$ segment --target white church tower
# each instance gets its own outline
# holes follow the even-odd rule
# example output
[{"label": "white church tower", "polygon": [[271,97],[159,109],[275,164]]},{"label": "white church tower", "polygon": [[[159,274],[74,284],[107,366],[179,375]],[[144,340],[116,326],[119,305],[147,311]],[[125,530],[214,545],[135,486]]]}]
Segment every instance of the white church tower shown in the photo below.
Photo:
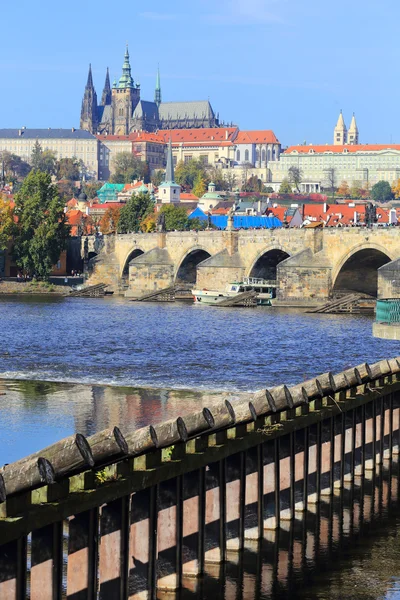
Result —
[{"label": "white church tower", "polygon": [[353,114],[350,126],[348,131],[347,138],[347,143],[351,145],[358,145],[359,143],[359,133],[355,117],[355,116],[354,112]]},{"label": "white church tower", "polygon": [[336,126],[334,130],[334,145],[345,145],[347,142],[347,131],[342,112],[342,110],[341,109],[340,113]]},{"label": "white church tower", "polygon": [[179,185],[174,181],[174,169],[173,164],[172,145],[170,140],[168,145],[167,156],[167,161],[165,181],[161,183],[158,189],[158,200],[162,203],[180,203],[180,193],[181,189]]}]

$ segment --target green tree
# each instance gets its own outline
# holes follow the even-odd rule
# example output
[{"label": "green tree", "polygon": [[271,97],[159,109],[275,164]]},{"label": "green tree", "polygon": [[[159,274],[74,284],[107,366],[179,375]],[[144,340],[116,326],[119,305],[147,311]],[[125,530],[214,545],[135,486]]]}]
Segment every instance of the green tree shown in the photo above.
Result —
[{"label": "green tree", "polygon": [[66,157],[60,159],[57,164],[57,178],[60,180],[79,181],[80,177],[80,168],[79,161],[75,157],[71,158]]},{"label": "green tree", "polygon": [[17,264],[20,268],[43,279],[47,278],[62,252],[65,248],[69,230],[65,220],[64,205],[58,194],[56,186],[52,185],[50,174],[37,171],[31,171],[22,184],[21,189],[16,196],[15,205],[15,213],[19,219],[16,225],[14,239],[13,254]]},{"label": "green tree", "polygon": [[289,176],[289,182],[294,186],[298,193],[300,193],[300,187],[299,187],[302,181],[302,172],[300,168],[293,165],[289,168],[288,172]]},{"label": "green tree", "polygon": [[57,190],[60,197],[64,204],[74,197],[76,197],[79,193],[73,181],[65,180],[61,180],[56,183]]},{"label": "green tree", "polygon": [[32,168],[36,170],[40,170],[42,157],[43,152],[41,144],[40,144],[37,139],[33,147],[31,155],[31,162]]},{"label": "green tree", "polygon": [[33,169],[48,173],[52,175],[56,175],[57,171],[57,162],[56,153],[50,150],[43,150],[38,140],[36,140],[31,155],[31,164]]},{"label": "green tree", "polygon": [[31,166],[19,156],[6,151],[1,152],[0,160],[4,166],[4,171],[6,179],[6,183],[10,182],[14,183],[23,179],[31,171]]},{"label": "green tree", "polygon": [[374,185],[371,190],[371,195],[372,199],[376,202],[380,202],[384,203],[390,201],[393,197],[393,193],[389,182],[381,180]]},{"label": "green tree", "polygon": [[130,183],[134,180],[142,180],[146,183],[149,182],[149,168],[147,163],[142,161],[131,153],[127,152],[122,152],[116,154],[113,164],[114,171],[111,180],[114,183]]},{"label": "green tree", "polygon": [[279,193],[285,194],[289,194],[292,193],[292,188],[287,178],[284,178],[281,184],[279,189]]},{"label": "green tree", "polygon": [[159,170],[154,171],[151,177],[151,182],[155,187],[159,187],[164,180],[165,178],[165,171],[161,169],[157,169]]},{"label": "green tree", "polygon": [[92,199],[96,198],[98,190],[103,186],[102,182],[96,181],[92,181],[88,182],[84,182],[83,187],[83,189],[88,198],[88,199]]},{"label": "green tree", "polygon": [[185,208],[177,206],[173,204],[166,204],[161,207],[160,212],[165,215],[165,226],[167,231],[183,231],[189,228],[189,221],[187,213]]},{"label": "green tree", "polygon": [[6,198],[0,195],[0,250],[4,250],[8,247],[12,237],[14,226],[13,211],[10,205],[10,201]]},{"label": "green tree", "polygon": [[206,193],[207,189],[207,185],[205,177],[203,172],[199,171],[194,182],[192,193],[195,195],[200,198]]},{"label": "green tree", "polygon": [[178,164],[175,170],[175,181],[182,186],[192,189],[195,181],[199,174],[203,174],[205,181],[207,178],[206,171],[202,162],[198,160],[191,160],[186,163],[182,161],[178,163]]},{"label": "green tree", "polygon": [[134,193],[130,200],[121,208],[118,224],[118,233],[124,233],[137,232],[139,231],[141,222],[150,214],[154,211],[154,203],[149,194],[150,193],[143,192],[136,195]]},{"label": "green tree", "polygon": [[270,186],[266,186],[264,190],[264,192],[270,194],[270,193],[274,193],[274,189]]},{"label": "green tree", "polygon": [[260,192],[264,190],[264,186],[262,181],[256,175],[253,175],[248,179],[247,183],[243,187],[243,191],[248,192]]}]

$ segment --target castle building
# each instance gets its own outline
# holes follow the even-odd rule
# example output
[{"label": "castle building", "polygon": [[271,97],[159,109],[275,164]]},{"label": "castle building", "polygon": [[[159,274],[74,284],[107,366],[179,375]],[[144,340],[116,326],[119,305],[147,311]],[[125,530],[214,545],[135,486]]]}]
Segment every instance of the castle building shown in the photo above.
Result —
[{"label": "castle building", "polygon": [[93,82],[92,70],[90,66],[82,103],[80,123],[80,128],[95,134],[110,135],[128,135],[133,132],[141,131],[154,132],[160,129],[205,128],[219,127],[219,118],[214,112],[209,101],[162,102],[162,96],[159,69],[157,73],[154,101],[141,100],[140,84],[134,82],[131,72],[129,52],[127,46],[125,54],[121,77],[111,87],[108,68],[100,105],[97,101],[97,96]]}]

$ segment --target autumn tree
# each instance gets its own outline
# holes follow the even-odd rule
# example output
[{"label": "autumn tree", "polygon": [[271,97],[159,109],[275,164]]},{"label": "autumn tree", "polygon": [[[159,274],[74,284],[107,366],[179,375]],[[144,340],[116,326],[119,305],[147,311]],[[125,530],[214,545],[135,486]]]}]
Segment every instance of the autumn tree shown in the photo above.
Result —
[{"label": "autumn tree", "polygon": [[31,170],[31,166],[19,156],[11,153],[7,151],[3,151],[0,155],[0,160],[4,169],[4,174],[6,179],[6,183],[10,182],[14,183],[25,178],[30,171]]},{"label": "autumn tree", "polygon": [[262,192],[264,189],[264,185],[262,181],[256,175],[252,175],[248,180],[244,187],[241,189],[246,192]]},{"label": "autumn tree", "polygon": [[109,207],[101,219],[99,226],[100,226],[100,230],[103,234],[107,234],[114,233],[118,230],[118,224],[119,224],[121,208],[119,207]]},{"label": "autumn tree", "polygon": [[279,189],[279,193],[284,194],[291,194],[292,192],[292,188],[287,178],[284,178],[281,184]]},{"label": "autumn tree", "polygon": [[350,188],[347,182],[348,181],[343,180],[340,185],[338,189],[338,194],[346,198],[350,196]]},{"label": "autumn tree", "polygon": [[66,243],[69,233],[64,212],[64,204],[58,195],[56,186],[52,184],[50,174],[32,170],[24,181],[15,199],[15,213],[18,218],[15,228],[13,254],[17,265],[22,269],[41,278],[47,278],[51,271],[54,264],[58,261],[60,254],[66,247]]},{"label": "autumn tree", "polygon": [[236,174],[233,169],[225,169],[224,172],[223,177],[227,184],[227,188],[226,189],[231,192],[235,190],[238,184],[238,180]]},{"label": "autumn tree", "polygon": [[113,167],[114,171],[111,180],[114,183],[130,183],[135,180],[142,180],[146,183],[150,181],[149,176],[149,169],[148,164],[129,152],[121,152],[116,154],[113,163]]},{"label": "autumn tree", "polygon": [[130,200],[121,208],[119,221],[118,224],[118,233],[126,233],[137,232],[139,231],[141,222],[150,214],[154,211],[154,203],[148,192],[143,192],[138,194],[133,194]]},{"label": "autumn tree", "polygon": [[207,189],[207,185],[204,173],[200,171],[199,171],[194,182],[192,191],[194,195],[195,195],[200,198],[206,193]]},{"label": "autumn tree", "polygon": [[157,224],[157,215],[153,210],[153,212],[149,214],[141,221],[140,226],[140,230],[144,233],[149,233],[156,230]]},{"label": "autumn tree", "polygon": [[400,179],[397,179],[399,180],[393,182],[392,187],[392,192],[394,196],[396,199],[400,198]]},{"label": "autumn tree", "polygon": [[13,210],[12,210],[9,199],[8,199],[0,195],[0,250],[5,250],[9,245],[12,237],[14,226]]},{"label": "autumn tree", "polygon": [[353,181],[350,190],[350,196],[353,198],[359,198],[362,196],[361,192],[362,186],[360,181]]},{"label": "autumn tree", "polygon": [[289,177],[289,181],[292,185],[296,189],[299,194],[300,192],[300,187],[299,187],[302,181],[302,172],[300,168],[293,165],[289,168],[288,173]]},{"label": "autumn tree", "polygon": [[390,201],[393,196],[392,190],[390,184],[386,181],[381,180],[374,185],[371,190],[371,195],[372,199],[376,202],[380,202],[384,203]]}]

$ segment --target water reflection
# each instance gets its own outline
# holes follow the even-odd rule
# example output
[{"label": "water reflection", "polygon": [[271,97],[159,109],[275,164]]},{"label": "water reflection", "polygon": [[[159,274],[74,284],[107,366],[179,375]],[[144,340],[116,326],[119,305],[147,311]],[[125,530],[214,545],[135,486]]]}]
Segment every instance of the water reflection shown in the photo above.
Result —
[{"label": "water reflection", "polygon": [[150,423],[156,423],[169,419],[173,415],[182,415],[195,411],[220,397],[220,393],[206,392],[196,392],[192,390],[176,390],[84,385],[52,382],[0,380],[0,444],[1,450],[0,463],[8,463],[38,450],[76,431],[89,436],[96,432],[117,425],[123,430],[133,430]]},{"label": "water reflection", "polygon": [[296,513],[295,521],[282,521],[278,531],[266,531],[262,542],[246,541],[244,553],[228,553],[226,563],[222,565],[207,565],[204,578],[198,581],[184,580],[185,589],[182,594],[182,600],[205,600],[211,598],[223,598],[227,600],[281,600],[285,599],[320,600],[359,600],[400,600],[400,545],[399,464],[386,461],[383,467],[361,484],[361,479],[331,497],[325,496],[319,505],[309,505],[307,513]]}]

